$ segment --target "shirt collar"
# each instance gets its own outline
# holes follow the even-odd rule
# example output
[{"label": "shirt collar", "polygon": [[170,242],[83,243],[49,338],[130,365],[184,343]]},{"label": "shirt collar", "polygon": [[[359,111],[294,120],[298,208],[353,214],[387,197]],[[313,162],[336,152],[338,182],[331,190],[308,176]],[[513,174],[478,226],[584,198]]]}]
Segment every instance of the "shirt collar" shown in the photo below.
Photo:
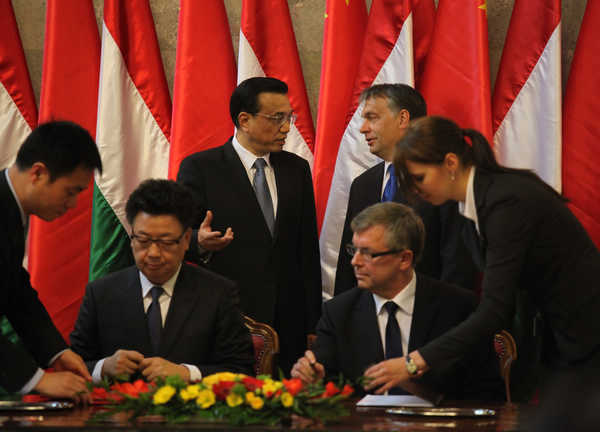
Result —
[{"label": "shirt collar", "polygon": [[9,188],[16,202],[20,212],[22,224],[24,228],[26,225],[27,219],[23,209],[14,189],[9,175],[8,173],[9,169],[5,169],[5,177],[6,177]]},{"label": "shirt collar", "polygon": [[[241,144],[235,135],[232,140],[232,144],[234,149],[238,155],[247,172],[251,170],[255,161],[259,157],[254,154],[241,145]],[[266,162],[270,168],[270,153],[268,153],[262,157]]]},{"label": "shirt collar", "polygon": [[385,303],[392,300],[395,303],[406,313],[411,315],[414,308],[414,303],[416,288],[416,281],[415,272],[412,270],[411,280],[396,296],[391,299],[387,299],[377,294],[373,293],[373,297],[375,302],[377,316],[379,315]]},{"label": "shirt collar", "polygon": [[[164,284],[160,285],[163,289],[166,294],[170,297],[172,297],[176,280],[178,276],[181,269],[181,263],[177,270],[170,279],[165,282]],[[142,289],[142,298],[146,297],[151,289],[151,288],[156,285],[149,281],[145,275],[139,270],[140,282]]]},{"label": "shirt collar", "polygon": [[465,201],[463,202],[461,201],[458,203],[459,211],[463,216],[473,221],[475,224],[477,231],[479,232],[478,220],[475,202],[474,193],[474,179],[476,167],[474,166],[470,168],[470,170],[467,185]]}]

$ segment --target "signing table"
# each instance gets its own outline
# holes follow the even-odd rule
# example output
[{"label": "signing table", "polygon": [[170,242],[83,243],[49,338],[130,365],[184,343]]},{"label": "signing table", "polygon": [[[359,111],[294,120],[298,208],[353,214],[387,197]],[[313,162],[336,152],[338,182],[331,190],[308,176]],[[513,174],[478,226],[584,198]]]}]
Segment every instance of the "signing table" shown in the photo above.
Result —
[{"label": "signing table", "polygon": [[69,430],[102,431],[191,430],[240,431],[304,429],[318,431],[355,431],[364,430],[387,431],[475,431],[479,432],[488,431],[500,432],[521,430],[531,410],[529,406],[497,404],[495,405],[445,402],[446,407],[479,408],[493,409],[496,413],[494,417],[418,417],[402,415],[388,414],[385,408],[377,408],[355,407],[355,401],[348,401],[352,414],[339,422],[323,425],[300,418],[294,418],[290,425],[270,427],[266,426],[247,426],[235,427],[225,423],[200,423],[170,424],[159,422],[154,418],[143,419],[135,423],[128,423],[125,417],[116,418],[100,423],[90,424],[87,420],[100,408],[94,407],[85,407],[54,411],[30,412],[4,411],[0,413],[0,429],[4,431],[58,431]]}]

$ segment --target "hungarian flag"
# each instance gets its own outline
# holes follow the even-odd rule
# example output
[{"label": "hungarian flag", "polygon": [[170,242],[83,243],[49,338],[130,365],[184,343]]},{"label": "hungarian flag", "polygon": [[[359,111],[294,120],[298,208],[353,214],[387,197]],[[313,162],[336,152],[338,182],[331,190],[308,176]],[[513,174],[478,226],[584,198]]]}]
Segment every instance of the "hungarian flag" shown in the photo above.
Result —
[{"label": "hungarian flag", "polygon": [[8,167],[14,160],[19,147],[37,123],[37,109],[25,58],[11,2],[10,0],[0,0],[0,169]]},{"label": "hungarian flag", "polygon": [[[362,110],[359,100],[361,92],[370,85],[385,83],[402,83],[413,85],[413,31],[410,1],[386,0],[374,0],[372,4],[357,74],[348,110],[349,121],[346,125],[336,154],[333,174],[320,236],[321,265],[324,294],[327,297],[333,295],[336,268],[349,194],[351,183],[358,175],[382,160],[371,154],[364,137],[359,131],[363,120],[361,116]],[[323,186],[317,183],[318,189]]]},{"label": "hungarian flag", "polygon": [[478,130],[491,142],[492,136],[489,59],[488,50],[487,9],[486,0],[469,0],[465,1],[447,0],[439,0],[435,21],[435,26],[420,89],[427,103],[429,115],[439,115],[452,119],[463,128],[470,128]]},{"label": "hungarian flag", "polygon": [[133,263],[128,236],[131,230],[125,216],[125,204],[131,192],[144,180],[150,178],[167,178],[168,171],[171,104],[152,16],[148,0],[105,0],[104,8],[96,141],[102,157],[104,172],[95,178],[90,260],[90,281]]},{"label": "hungarian flag", "polygon": [[570,201],[570,208],[582,223],[597,246],[600,247],[600,126],[597,119],[600,114],[600,101],[597,96],[600,85],[600,59],[597,54],[600,49],[600,1],[588,1],[584,17],[582,22],[566,88],[563,117],[563,193]]},{"label": "hungarian flag", "polygon": [[561,27],[561,0],[516,0],[507,34],[494,92],[493,107],[494,146],[500,163],[512,167],[532,169],[560,193],[561,187]]},{"label": "hungarian flag", "polygon": [[[100,40],[92,0],[48,0],[47,7],[40,107],[40,123],[55,120],[70,120],[86,128],[91,135],[95,137],[100,57]],[[32,282],[56,326],[66,340],[73,328],[88,278],[93,181],[87,189],[79,195],[76,208],[53,222],[45,222],[34,216],[30,217],[29,250],[29,266]]]},{"label": "hungarian flag", "polygon": [[306,159],[312,169],[313,163],[314,139],[315,133],[294,33],[290,16],[287,0],[243,0],[238,55],[238,83],[250,77],[262,77],[266,76],[280,79],[288,85],[290,102],[293,110],[298,116],[297,121],[292,125],[287,137],[284,149],[294,153]]},{"label": "hungarian flag", "polygon": [[187,155],[224,144],[233,134],[234,127],[229,114],[229,100],[236,84],[236,69],[233,48],[225,6],[222,0],[202,2],[195,0],[181,0],[180,7],[173,98],[173,113],[169,167],[169,178],[175,179],[181,162]]},{"label": "hungarian flag", "polygon": [[367,20],[367,10],[365,0],[327,0],[326,5],[319,99],[313,179],[315,191],[317,222],[320,231],[328,200],[340,142],[353,112],[351,106],[355,92],[354,85],[360,60]]}]

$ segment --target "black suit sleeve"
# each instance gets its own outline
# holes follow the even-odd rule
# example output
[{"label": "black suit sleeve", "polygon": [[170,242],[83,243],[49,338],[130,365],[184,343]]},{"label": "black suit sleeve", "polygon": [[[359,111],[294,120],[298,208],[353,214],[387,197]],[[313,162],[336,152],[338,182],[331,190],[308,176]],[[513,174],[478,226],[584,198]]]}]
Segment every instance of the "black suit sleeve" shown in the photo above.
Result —
[{"label": "black suit sleeve", "polygon": [[31,286],[28,272],[22,267],[10,268],[10,261],[4,253],[0,260],[0,268],[7,269],[2,279],[3,307],[3,312],[19,337],[23,345],[16,345],[0,336],[0,384],[9,391],[16,391],[23,387],[35,373],[38,367],[47,368],[51,359],[59,352],[68,348],[38,297],[37,293]]},{"label": "black suit sleeve", "polygon": [[532,235],[535,231],[534,220],[523,213],[523,207],[516,199],[506,199],[497,203],[488,217],[485,233],[488,243],[483,283],[483,293],[481,303],[475,312],[464,322],[449,332],[428,344],[419,351],[431,368],[437,368],[450,361],[456,360],[469,352],[483,340],[490,340],[495,332],[510,325],[514,313],[517,286],[524,267]]},{"label": "black suit sleeve", "polygon": [[254,362],[251,337],[249,332],[243,321],[243,317],[238,307],[236,306],[237,300],[236,290],[232,287],[230,290],[224,290],[220,300],[218,308],[214,338],[215,343],[210,364],[198,364],[196,365],[201,372],[203,377],[215,373],[225,371],[254,375],[252,367]]},{"label": "black suit sleeve", "polygon": [[335,325],[328,310],[327,302],[323,304],[322,315],[317,325],[316,331],[317,337],[313,350],[317,361],[323,365],[325,369],[326,376],[331,377],[337,377],[340,371],[340,361],[337,357],[338,347],[337,342]]},{"label": "black suit sleeve", "polygon": [[93,289],[88,284],[79,312],[74,329],[70,336],[71,348],[84,359],[90,373],[92,373],[97,361],[101,359],[99,340],[99,333],[97,316]]},{"label": "black suit sleeve", "polygon": [[352,243],[353,232],[350,225],[353,218],[362,209],[357,208],[356,199],[356,181],[351,185],[346,215],[344,223],[338,258],[335,278],[334,291],[335,296],[351,289],[356,285],[356,280],[351,262],[352,259],[346,251],[346,245]]},{"label": "black suit sleeve", "polygon": [[322,299],[322,290],[320,260],[314,193],[309,166],[307,162],[302,160],[303,175],[302,219],[301,221],[300,240],[301,249],[299,257],[301,261],[301,273],[303,276],[303,281],[306,303],[305,307],[306,315],[306,334],[314,333],[317,322],[320,316]]},{"label": "black suit sleeve", "polygon": [[194,228],[190,242],[190,246],[185,256],[185,260],[198,264],[204,264],[205,260],[205,256],[204,251],[199,250],[197,242],[197,231],[206,214],[207,209],[206,206],[205,187],[202,175],[199,174],[200,169],[196,161],[195,155],[186,158],[181,162],[177,177],[177,182],[187,187],[192,193],[194,201],[195,211],[195,222],[192,227]]}]

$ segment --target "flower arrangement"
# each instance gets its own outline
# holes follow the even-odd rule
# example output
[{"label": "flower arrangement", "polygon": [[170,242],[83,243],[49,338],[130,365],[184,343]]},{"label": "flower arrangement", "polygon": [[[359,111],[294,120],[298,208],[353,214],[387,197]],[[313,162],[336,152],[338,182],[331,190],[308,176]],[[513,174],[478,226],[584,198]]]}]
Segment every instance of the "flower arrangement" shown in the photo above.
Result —
[{"label": "flower arrangement", "polygon": [[164,378],[149,384],[141,380],[130,383],[118,383],[92,388],[93,400],[105,401],[107,410],[97,414],[93,420],[98,420],[119,412],[129,412],[130,419],[150,415],[160,415],[170,422],[180,422],[193,420],[216,421],[227,421],[234,425],[257,424],[271,425],[288,421],[292,414],[325,422],[332,421],[348,414],[348,410],[341,402],[354,392],[353,388],[340,378],[339,383],[329,382],[325,384],[321,381],[306,385],[298,379],[276,381],[267,376],[252,377],[241,374],[225,372],[207,376],[197,383],[187,384],[178,376]]}]

